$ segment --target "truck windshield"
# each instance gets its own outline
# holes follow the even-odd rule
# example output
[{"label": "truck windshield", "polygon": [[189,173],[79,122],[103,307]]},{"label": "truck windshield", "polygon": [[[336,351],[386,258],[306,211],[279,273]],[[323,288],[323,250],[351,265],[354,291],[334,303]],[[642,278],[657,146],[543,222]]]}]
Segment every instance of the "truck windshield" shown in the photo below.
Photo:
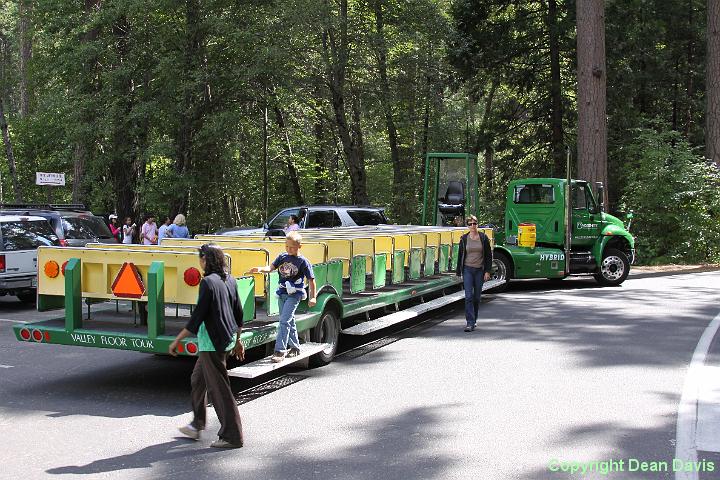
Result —
[{"label": "truck windshield", "polygon": [[531,184],[527,185],[516,185],[514,191],[514,203],[519,204],[551,204],[555,202],[554,190],[552,185],[540,184]]},{"label": "truck windshield", "polygon": [[1,227],[4,251],[27,250],[35,249],[39,246],[45,246],[58,245],[58,239],[47,220],[38,220],[36,221],[24,221],[2,222]]},{"label": "truck windshield", "polygon": [[88,215],[73,217],[66,217],[62,219],[63,230],[66,239],[89,239],[112,238],[112,235],[108,228],[100,218]]}]

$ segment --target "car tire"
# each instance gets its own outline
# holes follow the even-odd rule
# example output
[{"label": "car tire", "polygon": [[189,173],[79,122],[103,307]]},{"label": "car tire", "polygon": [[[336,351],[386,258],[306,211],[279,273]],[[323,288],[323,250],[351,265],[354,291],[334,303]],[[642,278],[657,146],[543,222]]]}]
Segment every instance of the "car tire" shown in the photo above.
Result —
[{"label": "car tire", "polygon": [[494,252],[492,265],[491,280],[505,280],[505,283],[502,284],[489,290],[490,292],[497,293],[505,291],[507,288],[509,280],[512,278],[512,262],[506,254],[502,252]]},{"label": "car tire", "polygon": [[310,357],[309,362],[310,367],[319,367],[329,364],[333,359],[337,350],[341,327],[341,323],[337,312],[333,309],[326,309],[323,313],[317,325],[311,330],[310,335],[311,341],[317,343],[328,343],[331,345],[324,350]]},{"label": "car tire", "polygon": [[622,284],[629,274],[630,267],[630,263],[626,254],[620,250],[612,248],[606,248],[604,252],[600,268],[600,272],[594,275],[595,280],[602,286],[616,286]]}]

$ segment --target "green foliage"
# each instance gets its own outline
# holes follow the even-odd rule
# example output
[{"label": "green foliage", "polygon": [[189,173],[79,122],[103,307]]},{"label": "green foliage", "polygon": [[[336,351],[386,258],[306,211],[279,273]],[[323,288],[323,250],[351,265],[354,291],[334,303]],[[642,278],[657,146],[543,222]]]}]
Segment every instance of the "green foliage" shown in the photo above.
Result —
[{"label": "green foliage", "polygon": [[714,166],[708,165],[702,155],[698,154],[679,133],[669,129],[664,125],[655,123],[654,128],[635,129],[635,139],[622,150],[627,172],[627,185],[620,205],[622,210],[634,212],[632,232],[636,237],[638,262],[651,264],[672,263],[690,263],[706,261],[719,262],[720,255],[720,174]]}]

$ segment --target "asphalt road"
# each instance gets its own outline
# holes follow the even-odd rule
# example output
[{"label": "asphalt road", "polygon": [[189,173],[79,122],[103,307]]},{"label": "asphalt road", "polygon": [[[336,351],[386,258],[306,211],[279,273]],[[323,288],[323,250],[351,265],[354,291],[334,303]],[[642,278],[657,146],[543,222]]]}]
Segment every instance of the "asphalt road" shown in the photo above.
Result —
[{"label": "asphalt road", "polygon": [[[179,438],[175,427],[189,422],[189,377],[193,361],[118,351],[17,342],[10,332],[13,324],[43,317],[9,298],[0,299],[0,427],[3,434],[1,478],[114,478],[374,479],[452,479],[675,478],[675,472],[642,473],[629,471],[629,460],[671,463],[675,453],[678,409],[691,358],[705,329],[720,312],[720,272],[634,275],[619,288],[598,288],[592,280],[521,282],[504,294],[486,295],[478,330],[465,334],[461,304],[410,325],[366,339],[369,344],[348,350],[327,367],[279,375],[263,383],[234,379],[247,443],[241,450],[219,451],[208,447],[219,425],[211,412],[209,429],[199,443]],[[612,460],[624,462],[624,470],[605,474],[597,470],[572,474],[553,469]],[[697,458],[714,462],[714,472],[700,472],[699,479],[720,478],[720,454],[700,451]],[[720,342],[713,342],[707,361],[720,365]]]}]

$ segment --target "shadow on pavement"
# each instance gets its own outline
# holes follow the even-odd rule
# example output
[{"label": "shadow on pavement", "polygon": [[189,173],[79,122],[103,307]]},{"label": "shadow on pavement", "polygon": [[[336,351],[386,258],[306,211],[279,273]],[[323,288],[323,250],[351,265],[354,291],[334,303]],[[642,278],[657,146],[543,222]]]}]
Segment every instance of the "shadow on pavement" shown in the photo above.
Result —
[{"label": "shadow on pavement", "polygon": [[[70,465],[47,469],[47,473],[56,475],[65,474],[90,475],[123,470],[153,468],[152,476],[160,479],[178,472],[189,478],[261,478],[266,480],[303,478],[386,479],[436,478],[451,467],[452,459],[436,451],[434,445],[448,440],[449,435],[441,432],[440,424],[446,423],[440,410],[463,407],[457,404],[432,407],[416,407],[391,417],[377,419],[366,424],[355,425],[352,431],[357,441],[343,450],[323,451],[310,455],[301,447],[312,444],[314,435],[324,435],[316,429],[306,430],[303,435],[312,437],[268,445],[272,438],[265,442],[248,442],[242,449],[225,451],[210,448],[206,442],[190,442],[182,438],[143,448],[134,453],[94,461],[86,465]],[[260,466],[248,467],[248,458],[261,462]]]}]

